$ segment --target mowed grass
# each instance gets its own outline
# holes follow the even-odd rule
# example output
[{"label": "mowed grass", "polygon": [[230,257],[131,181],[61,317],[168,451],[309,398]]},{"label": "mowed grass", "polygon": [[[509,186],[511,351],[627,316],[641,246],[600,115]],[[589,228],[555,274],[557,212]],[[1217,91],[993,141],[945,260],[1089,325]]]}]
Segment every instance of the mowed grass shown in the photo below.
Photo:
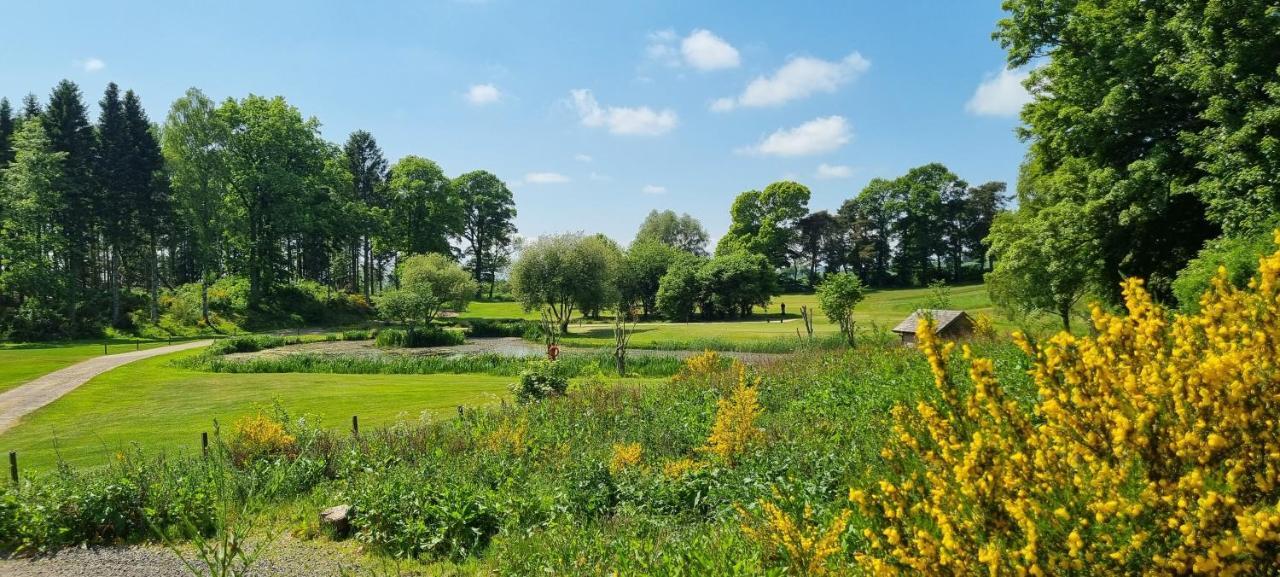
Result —
[{"label": "mowed grass", "polygon": [[507,396],[512,377],[471,375],[218,374],[173,367],[171,360],[199,352],[190,351],[138,361],[109,371],[25,418],[20,424],[0,435],[0,451],[19,451],[22,470],[48,470],[60,457],[72,465],[101,465],[136,443],[150,454],[160,451],[198,451],[201,431],[212,431],[214,418],[227,428],[237,417],[271,409],[277,400],[290,414],[317,416],[324,427],[349,428],[352,415],[358,415],[362,430],[401,421],[418,419],[424,414],[443,419],[456,414],[456,407],[495,403]]},{"label": "mowed grass", "polygon": [[[833,334],[839,329],[823,315],[814,294],[791,294],[775,297],[767,309],[757,307],[754,319],[739,321],[675,323],[667,322],[639,323],[631,342],[636,347],[649,348],[678,347],[682,345],[716,341],[732,344],[773,339],[796,339],[798,331],[805,331],[799,314],[802,306],[814,311],[814,330],[817,335]],[[876,328],[888,331],[931,297],[931,288],[871,291],[855,310],[855,319],[860,330]],[[984,285],[953,286],[950,290],[951,308],[964,310],[971,315],[991,314],[1002,332],[1012,331],[1015,327],[996,315]],[[613,346],[612,326],[597,323],[570,327],[570,334],[561,339],[565,344],[583,346]],[[787,313],[785,322],[778,322],[783,303]],[[489,304],[512,304],[516,303],[484,303]]]},{"label": "mowed grass", "polygon": [[169,341],[139,341],[124,339],[114,339],[107,341],[81,341],[62,343],[0,343],[0,393],[43,375],[66,367],[81,361],[104,354],[103,342],[107,342],[107,354],[113,354],[168,345]]}]

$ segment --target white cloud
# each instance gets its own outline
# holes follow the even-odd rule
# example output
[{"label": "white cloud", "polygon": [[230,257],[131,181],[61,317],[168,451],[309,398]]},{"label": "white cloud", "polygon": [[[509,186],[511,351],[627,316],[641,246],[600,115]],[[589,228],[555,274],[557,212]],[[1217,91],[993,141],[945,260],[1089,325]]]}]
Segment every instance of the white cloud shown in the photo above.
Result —
[{"label": "white cloud", "polygon": [[721,98],[713,103],[712,110],[723,112],[738,106],[747,107],[762,107],[779,106],[791,101],[806,98],[818,92],[833,93],[841,86],[854,80],[867,71],[871,63],[858,52],[854,52],[839,61],[830,61],[809,57],[794,57],[770,76],[760,76],[751,81],[736,99]]},{"label": "white cloud", "polygon": [[739,67],[740,63],[738,50],[721,38],[706,29],[697,29],[684,38],[681,44],[681,52],[686,64],[696,69],[706,71]]},{"label": "white cloud", "polygon": [[820,179],[841,179],[851,177],[853,173],[853,168],[846,165],[831,165],[823,163],[818,166],[816,173],[816,177]]},{"label": "white cloud", "polygon": [[737,150],[739,153],[788,157],[819,154],[832,151],[849,142],[852,137],[851,129],[843,116],[830,116],[815,119],[790,129],[780,129],[761,140],[758,144]]},{"label": "white cloud", "polygon": [[666,187],[662,186],[647,184],[642,188],[642,192],[646,194],[658,195],[665,194],[667,191]]},{"label": "white cloud", "polygon": [[589,163],[593,161],[593,157],[587,154],[579,153],[574,156],[574,160],[580,162]]},{"label": "white cloud", "polygon": [[1024,105],[1033,99],[1022,85],[1029,75],[1028,71],[1002,69],[998,74],[988,75],[978,87],[966,105],[966,110],[973,115],[1008,117],[1017,116]]},{"label": "white cloud", "polygon": [[526,174],[523,180],[528,183],[535,184],[558,184],[570,182],[570,178],[562,174],[554,172],[532,172]]},{"label": "white cloud", "polygon": [[736,68],[741,62],[738,50],[725,40],[706,29],[695,29],[682,39],[673,29],[665,29],[649,33],[645,52],[648,59],[669,67],[687,66],[702,71]]},{"label": "white cloud", "polygon": [[584,89],[571,90],[571,101],[584,126],[593,127],[605,127],[610,133],[622,135],[639,135],[654,136],[663,134],[675,128],[678,123],[678,117],[672,109],[656,111],[648,107],[602,107],[596,100],[590,90]]},{"label": "white cloud", "polygon": [[650,59],[665,65],[674,67],[679,66],[681,62],[679,52],[674,45],[678,37],[674,29],[665,29],[649,33],[646,49],[646,56]]},{"label": "white cloud", "polygon": [[604,182],[611,181],[612,179],[610,176],[592,171],[589,175],[589,179],[593,181]]},{"label": "white cloud", "polygon": [[471,105],[481,106],[494,103],[500,101],[503,95],[497,87],[492,84],[477,84],[470,87],[466,95],[467,100]]},{"label": "white cloud", "polygon": [[73,63],[87,72],[95,72],[103,70],[106,66],[106,64],[102,59],[93,57],[82,60],[78,60]]}]

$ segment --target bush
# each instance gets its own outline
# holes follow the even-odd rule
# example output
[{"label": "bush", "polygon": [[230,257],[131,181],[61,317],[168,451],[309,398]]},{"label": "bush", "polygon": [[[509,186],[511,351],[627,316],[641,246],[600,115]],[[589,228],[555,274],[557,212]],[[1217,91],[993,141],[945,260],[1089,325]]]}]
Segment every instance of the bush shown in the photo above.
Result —
[{"label": "bush", "polygon": [[207,352],[212,355],[221,355],[254,352],[272,348],[276,348],[300,342],[297,337],[285,337],[269,335],[246,335],[217,340],[207,348]]},{"label": "bush", "polygon": [[251,417],[242,417],[234,423],[233,432],[227,444],[232,462],[238,466],[243,466],[250,462],[261,459],[297,455],[297,442],[294,436],[286,432],[282,424],[263,415],[259,414]]},{"label": "bush", "polygon": [[375,334],[367,330],[349,330],[341,332],[340,336],[342,341],[359,341],[374,339]]},{"label": "bush", "polygon": [[1178,274],[1171,287],[1181,310],[1192,313],[1199,311],[1201,296],[1208,292],[1220,267],[1226,269],[1230,285],[1243,289],[1258,270],[1259,257],[1270,252],[1273,246],[1270,234],[1259,234],[1245,237],[1217,239],[1209,242]]},{"label": "bush", "polygon": [[512,385],[512,391],[516,396],[518,401],[522,403],[540,400],[555,395],[563,395],[568,387],[569,379],[558,362],[547,361],[543,360],[531,363],[527,369],[521,373],[519,382]]},{"label": "bush", "polygon": [[375,545],[397,557],[437,557],[461,559],[484,548],[501,527],[498,509],[487,492],[450,479],[432,482],[402,470],[388,475],[368,475],[358,481],[352,495],[352,525],[358,540]]},{"label": "bush", "polygon": [[537,340],[541,338],[541,331],[540,324],[534,321],[515,319],[467,319],[459,322],[460,326],[466,328],[468,336],[475,337],[526,337],[526,335],[534,335],[530,340]]},{"label": "bush", "polygon": [[1226,271],[1214,278],[1200,314],[1171,316],[1154,302],[1139,279],[1124,282],[1125,316],[1093,310],[1095,336],[1079,337],[1064,332],[1039,345],[1014,335],[1034,363],[1031,372],[1039,392],[1031,411],[1024,408],[998,379],[994,362],[964,349],[971,386],[959,387],[948,365],[953,343],[941,343],[930,329],[920,330],[920,347],[930,361],[937,393],[935,401],[894,408],[895,425],[882,452],[894,474],[868,481],[849,495],[866,521],[853,549],[865,552],[857,558],[868,573],[879,575],[900,567],[1000,574],[1272,574],[1280,547],[1280,423],[1280,359],[1275,348],[1280,336],[1280,251],[1260,261],[1260,273],[1247,290],[1235,289]]},{"label": "bush", "polygon": [[445,329],[434,326],[429,326],[422,328],[406,330],[395,329],[381,330],[376,336],[375,342],[376,346],[386,348],[412,348],[450,346],[462,345],[465,341],[465,334],[458,330]]}]

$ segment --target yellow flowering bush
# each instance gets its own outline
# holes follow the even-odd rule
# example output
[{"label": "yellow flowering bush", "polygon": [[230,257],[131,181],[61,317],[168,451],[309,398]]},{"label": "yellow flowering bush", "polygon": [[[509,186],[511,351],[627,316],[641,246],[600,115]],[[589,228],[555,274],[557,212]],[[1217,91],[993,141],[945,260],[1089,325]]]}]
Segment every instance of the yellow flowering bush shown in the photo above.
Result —
[{"label": "yellow flowering bush", "polygon": [[490,452],[515,456],[522,456],[527,450],[527,440],[528,424],[523,420],[504,419],[497,427],[485,435],[482,445]]},{"label": "yellow flowering bush", "polygon": [[773,502],[763,499],[758,501],[759,514],[754,513],[741,506],[737,507],[742,523],[742,531],[760,546],[769,557],[781,558],[791,574],[811,576],[828,575],[830,559],[842,551],[843,536],[849,525],[851,513],[849,509],[841,509],[825,525],[816,520],[812,507],[807,503],[800,507],[801,511],[794,515],[787,512],[778,503],[795,506],[775,490]]},{"label": "yellow flowering bush", "polygon": [[237,465],[241,465],[249,461],[260,458],[282,456],[291,456],[297,453],[296,437],[287,433],[281,423],[261,414],[252,416],[241,417],[234,422],[232,435],[229,441],[228,446],[232,460]]},{"label": "yellow flowering bush", "polygon": [[638,443],[616,443],[612,445],[612,454],[609,466],[610,472],[616,475],[626,470],[637,466],[641,463],[642,453],[642,446]]},{"label": "yellow flowering bush", "polygon": [[679,371],[671,380],[678,382],[705,380],[722,371],[722,358],[718,352],[709,349],[697,355],[691,356],[685,360]]},{"label": "yellow flowering bush", "polygon": [[761,383],[758,377],[754,382],[749,381],[745,367],[738,363],[736,385],[717,401],[717,412],[704,450],[730,463],[763,437],[762,431],[755,425],[761,410],[758,399],[757,386]]},{"label": "yellow flowering bush", "polygon": [[691,473],[700,470],[706,465],[689,457],[685,457],[665,462],[662,467],[663,473],[668,479],[677,480]]},{"label": "yellow flowering bush", "polygon": [[959,386],[947,368],[954,344],[940,342],[926,322],[919,331],[919,345],[931,365],[938,399],[894,410],[895,428],[883,453],[894,476],[849,494],[866,520],[858,563],[871,573],[1056,575],[1135,574],[1263,574],[1276,571],[1280,550],[1280,252],[1261,258],[1259,274],[1245,290],[1232,287],[1221,270],[1195,315],[1170,314],[1154,303],[1139,280],[1128,280],[1123,288],[1128,314],[1115,316],[1095,307],[1091,317],[1096,336],[1078,337],[1063,332],[1038,345],[1016,332],[1015,339],[1030,357],[1038,398],[1030,412],[1008,397],[994,377],[993,363],[964,348],[970,382]]}]

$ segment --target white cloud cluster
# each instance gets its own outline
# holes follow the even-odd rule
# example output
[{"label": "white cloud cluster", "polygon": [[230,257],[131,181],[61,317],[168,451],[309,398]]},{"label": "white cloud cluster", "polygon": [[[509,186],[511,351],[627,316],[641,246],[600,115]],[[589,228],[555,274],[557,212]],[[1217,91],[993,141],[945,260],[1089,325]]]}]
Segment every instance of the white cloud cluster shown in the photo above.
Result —
[{"label": "white cloud cluster", "polygon": [[819,179],[839,179],[850,178],[853,173],[853,168],[846,165],[832,165],[825,163],[821,163],[816,170],[816,177]]},{"label": "white cloud cluster", "polygon": [[657,195],[665,194],[667,191],[666,187],[656,185],[648,184],[642,187],[642,192],[646,194]]},{"label": "white cloud cluster", "polygon": [[580,162],[589,163],[593,161],[593,157],[589,155],[583,153],[579,153],[574,156],[574,160]]},{"label": "white cloud cluster", "polygon": [[764,107],[779,106],[792,101],[806,98],[820,92],[832,93],[841,86],[858,78],[870,68],[870,61],[856,51],[840,60],[830,61],[809,57],[794,57],[770,76],[760,76],[751,81],[739,96],[721,98],[714,101],[711,106],[712,111],[723,112],[739,107]]},{"label": "white cloud cluster", "polygon": [[755,145],[739,149],[738,153],[787,157],[814,155],[833,151],[852,140],[852,131],[845,117],[833,115],[812,120],[790,129],[780,129],[767,136]]},{"label": "white cloud cluster", "polygon": [[671,67],[686,66],[702,71],[708,71],[735,68],[741,64],[739,51],[727,41],[706,29],[695,29],[682,40],[672,28],[649,33],[646,55],[652,60]]},{"label": "white cloud cluster", "polygon": [[558,184],[570,182],[570,178],[562,174],[554,172],[532,172],[525,175],[523,181],[532,184]]},{"label": "white cloud cluster", "polygon": [[477,84],[470,87],[465,97],[469,103],[476,106],[482,106],[500,101],[503,95],[499,89],[492,84]]},{"label": "white cloud cluster", "polygon": [[613,134],[654,136],[667,133],[678,125],[678,117],[672,109],[655,110],[648,107],[602,107],[589,89],[575,89],[570,92],[571,102],[578,114],[583,125],[594,128],[603,127]]},{"label": "white cloud cluster", "polygon": [[102,70],[106,67],[106,63],[102,59],[94,57],[75,61],[74,64],[87,72],[97,72]]},{"label": "white cloud cluster", "polygon": [[1033,99],[1023,85],[1029,75],[1028,71],[1003,69],[997,74],[989,75],[979,85],[966,105],[966,109],[969,113],[980,116],[1014,117],[1018,115],[1024,105]]}]

